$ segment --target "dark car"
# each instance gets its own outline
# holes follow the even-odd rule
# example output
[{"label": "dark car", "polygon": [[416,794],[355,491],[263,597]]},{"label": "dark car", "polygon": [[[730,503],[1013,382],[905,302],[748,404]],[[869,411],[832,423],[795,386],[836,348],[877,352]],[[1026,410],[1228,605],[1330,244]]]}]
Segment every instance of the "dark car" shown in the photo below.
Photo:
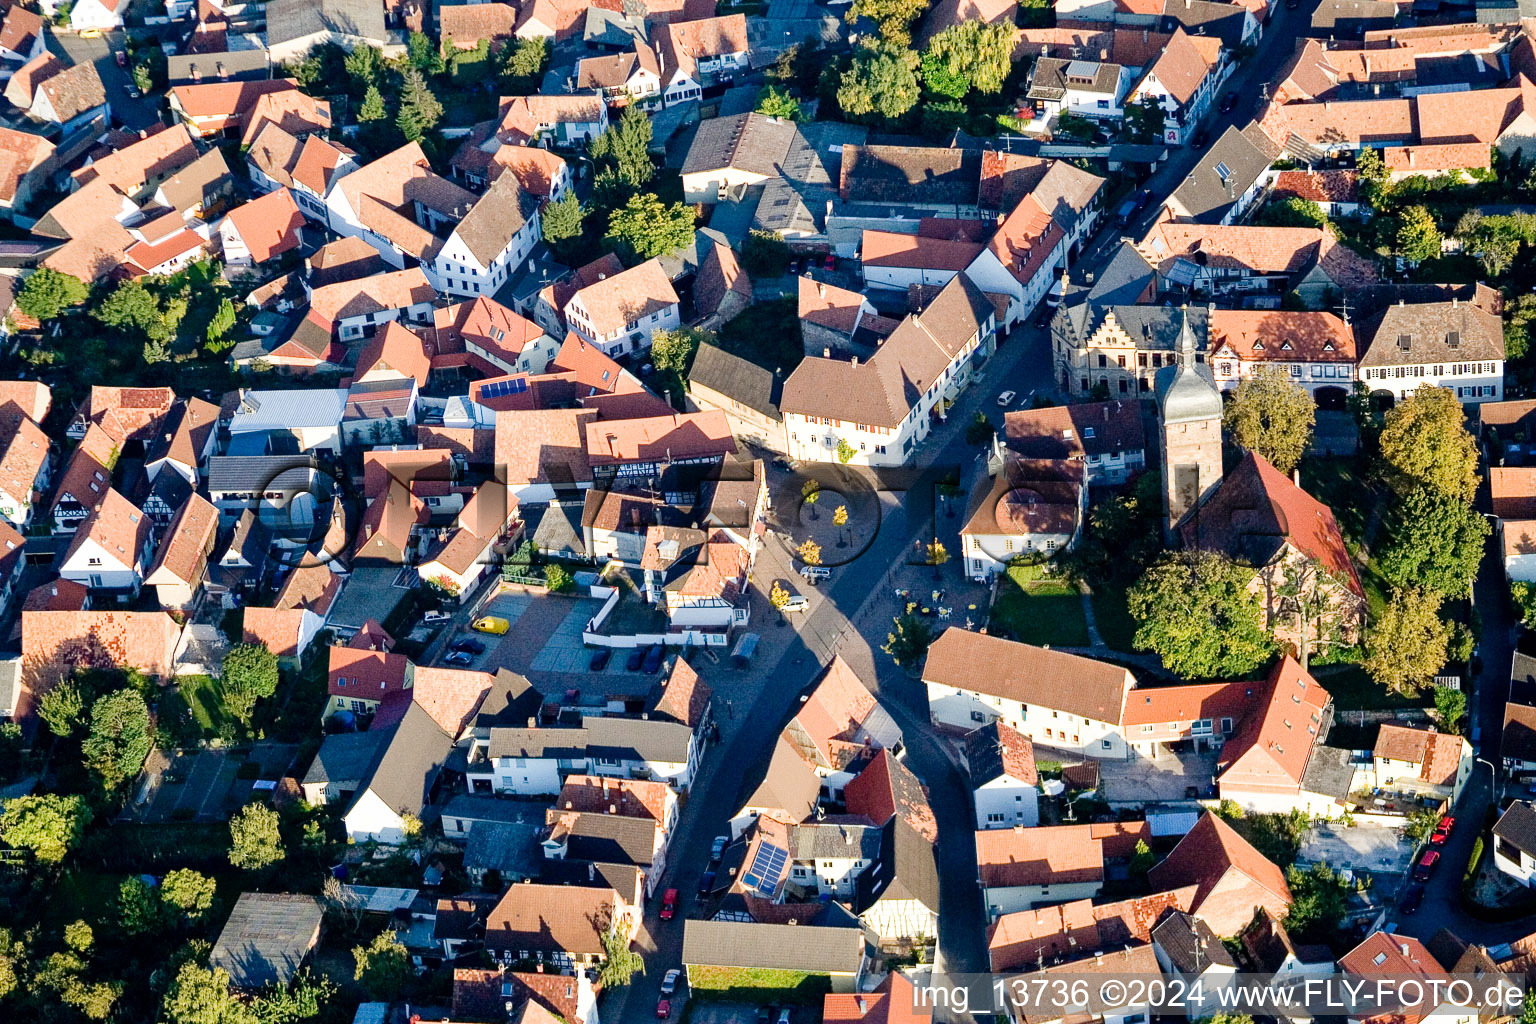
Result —
[{"label": "dark car", "polygon": [[115,64],[119,67],[127,67],[127,51],[119,50],[114,53]]},{"label": "dark car", "polygon": [[464,651],[455,651],[448,654],[443,660],[444,665],[467,667],[473,664],[473,655]]},{"label": "dark car", "polygon": [[836,269],[836,255],[829,252],[825,257],[823,264],[823,268],[828,271],[832,271]]},{"label": "dark car", "polygon": [[484,654],[487,645],[475,638],[465,637],[454,642],[451,646],[451,650],[457,652],[466,652],[475,655]]},{"label": "dark car", "polygon": [[652,644],[645,652],[642,667],[642,671],[649,674],[653,674],[659,670],[664,656],[664,646],[660,644]]},{"label": "dark car", "polygon": [[1406,889],[1400,901],[1399,908],[1403,914],[1413,914],[1421,904],[1426,888],[1421,884],[1413,884]]},{"label": "dark car", "polygon": [[1236,106],[1238,102],[1238,95],[1234,92],[1227,95],[1223,100],[1220,107],[1221,113],[1230,113]]},{"label": "dark car", "polygon": [[603,670],[607,665],[611,657],[612,652],[611,648],[603,647],[594,651],[589,661],[589,671],[597,672]]},{"label": "dark car", "polygon": [[716,874],[714,870],[708,870],[702,875],[699,885],[699,893],[702,895],[708,895],[713,890]]},{"label": "dark car", "polygon": [[646,655],[646,648],[636,646],[632,649],[626,660],[626,669],[632,672],[639,671],[642,663]]}]

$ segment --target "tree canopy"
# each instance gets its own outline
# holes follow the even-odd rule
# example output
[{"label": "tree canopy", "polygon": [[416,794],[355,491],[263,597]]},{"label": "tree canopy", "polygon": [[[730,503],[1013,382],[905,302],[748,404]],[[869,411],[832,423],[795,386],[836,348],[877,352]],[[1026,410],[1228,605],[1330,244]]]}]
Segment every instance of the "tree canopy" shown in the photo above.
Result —
[{"label": "tree canopy", "polygon": [[397,126],[407,141],[418,141],[436,126],[443,116],[443,107],[422,72],[416,67],[409,67],[403,72],[400,93],[400,103],[396,121]]},{"label": "tree canopy", "polygon": [[1455,394],[1447,388],[1421,386],[1387,413],[1380,443],[1383,460],[1410,486],[1423,485],[1435,491],[1470,501],[1478,485],[1476,441],[1465,426],[1465,414]]},{"label": "tree canopy", "polygon": [[651,181],[655,175],[656,167],[649,154],[652,132],[650,119],[643,109],[632,104],[601,134],[591,140],[587,150],[597,169],[596,179],[601,191],[627,199]]},{"label": "tree canopy", "polygon": [[77,306],[84,302],[89,293],[88,285],[74,277],[43,266],[27,277],[16,297],[16,304],[21,312],[42,322],[54,319],[66,308]]},{"label": "tree canopy", "polygon": [[224,656],[221,667],[221,681],[227,702],[240,722],[249,724],[258,699],[273,697],[276,692],[279,679],[277,657],[263,643],[244,643],[233,646]]},{"label": "tree canopy", "polygon": [[279,828],[279,817],[276,811],[259,802],[246,805],[230,819],[231,846],[228,859],[235,867],[251,870],[260,870],[283,859],[285,855]]},{"label": "tree canopy", "polygon": [[1283,473],[1289,475],[1299,464],[1309,445],[1315,421],[1315,405],[1305,389],[1292,382],[1288,373],[1279,366],[1260,366],[1254,375],[1240,381],[1235,396],[1224,413],[1224,425],[1242,447],[1263,457]]},{"label": "tree canopy", "polygon": [[1155,651],[1169,670],[1190,678],[1240,677],[1262,665],[1273,653],[1273,644],[1264,629],[1258,599],[1247,589],[1255,573],[1219,555],[1205,552],[1171,552],[1153,564],[1128,593],[1129,610],[1137,625],[1134,642],[1138,648]]},{"label": "tree canopy", "polygon": [[93,813],[79,795],[38,794],[16,797],[5,801],[0,816],[0,839],[12,847],[31,850],[39,862],[59,863],[79,840]]},{"label": "tree canopy", "polygon": [[1286,880],[1292,896],[1292,903],[1284,923],[1289,934],[1312,942],[1326,942],[1336,935],[1343,921],[1347,906],[1349,887],[1345,879],[1325,862],[1318,862],[1305,869],[1292,866],[1286,871]]},{"label": "tree canopy", "polygon": [[89,733],[82,745],[82,754],[87,767],[96,775],[105,790],[114,791],[137,776],[149,754],[152,744],[152,727],[146,700],[137,690],[125,688],[102,696],[92,705]]},{"label": "tree canopy", "polygon": [[803,114],[800,102],[785,88],[774,85],[767,85],[759,90],[756,107],[756,112],[772,117],[790,121],[799,121]]},{"label": "tree canopy", "polygon": [[374,1000],[391,1001],[398,997],[410,975],[411,968],[409,955],[393,929],[386,927],[375,935],[368,944],[354,947],[355,979],[362,984]]},{"label": "tree canopy", "polygon": [[1431,682],[1435,674],[1446,662],[1450,628],[1438,615],[1442,599],[1438,593],[1413,587],[1397,590],[1366,636],[1364,668],[1373,679],[1399,692],[1411,694]]},{"label": "tree canopy", "polygon": [[913,51],[900,47],[876,43],[860,50],[843,73],[837,92],[837,102],[845,114],[866,120],[875,117],[893,120],[905,114],[917,103],[920,91],[916,74],[919,58]]},{"label": "tree canopy", "polygon": [[1442,236],[1430,211],[1420,204],[1403,208],[1398,215],[1398,227],[1395,237],[1395,255],[1412,265],[1440,256],[1442,249]]},{"label": "tree canopy", "polygon": [[[1016,31],[1012,23],[989,24],[980,20],[968,20],[946,29],[933,38],[924,55],[933,59],[935,70],[942,66],[945,79],[952,86],[947,90],[934,90],[961,99],[971,88],[988,95],[1000,92],[1012,68]],[[965,82],[966,89],[954,92],[952,82]],[[926,60],[923,66],[927,81],[929,64]]]},{"label": "tree canopy", "polygon": [[1388,540],[1375,561],[1381,576],[1396,587],[1417,586],[1454,598],[1466,597],[1479,569],[1490,527],[1486,519],[1468,502],[1421,485],[1386,509]]},{"label": "tree canopy", "polygon": [[910,24],[927,9],[930,0],[854,0],[845,18],[850,25],[866,17],[875,23],[882,39],[895,46],[905,48],[911,41]]},{"label": "tree canopy", "polygon": [[628,264],[633,265],[687,246],[692,242],[694,231],[694,212],[681,202],[667,205],[651,193],[642,193],[632,197],[624,206],[614,211],[610,217],[608,230],[604,238],[605,244]]}]

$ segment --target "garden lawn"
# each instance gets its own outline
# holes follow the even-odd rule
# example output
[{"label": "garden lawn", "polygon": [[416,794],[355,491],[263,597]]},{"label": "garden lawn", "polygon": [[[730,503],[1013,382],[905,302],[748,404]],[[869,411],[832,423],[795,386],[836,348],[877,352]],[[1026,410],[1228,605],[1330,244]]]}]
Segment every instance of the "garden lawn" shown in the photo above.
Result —
[{"label": "garden lawn", "polygon": [[792,1003],[820,1006],[825,995],[831,991],[831,976],[800,971],[693,966],[689,971],[689,987],[693,998],[701,1000],[743,1002],[765,1005],[776,1003]]},{"label": "garden lawn", "polygon": [[1069,585],[1057,582],[1032,583],[1021,586],[1008,576],[999,579],[999,592],[992,609],[991,629],[995,633],[1001,626],[1020,642],[1061,647],[1087,647],[1090,641],[1079,593]]},{"label": "garden lawn", "polygon": [[1097,628],[1101,638],[1108,647],[1116,651],[1132,652],[1136,650],[1134,643],[1136,624],[1128,611],[1127,596],[1129,582],[1122,583],[1117,581],[1095,587],[1091,596]]},{"label": "garden lawn", "polygon": [[[1432,691],[1427,690],[1412,696],[1405,696],[1371,679],[1360,665],[1314,666],[1310,671],[1332,698],[1336,709],[1341,712],[1350,711],[1429,707],[1433,705]],[[1347,721],[1347,715],[1342,720]]]}]

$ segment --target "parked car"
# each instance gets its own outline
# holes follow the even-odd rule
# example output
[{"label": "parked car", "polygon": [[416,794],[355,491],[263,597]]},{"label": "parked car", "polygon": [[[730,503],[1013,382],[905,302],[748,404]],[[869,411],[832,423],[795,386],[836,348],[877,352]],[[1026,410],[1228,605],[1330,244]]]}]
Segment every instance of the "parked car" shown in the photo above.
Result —
[{"label": "parked car", "polygon": [[122,88],[130,100],[135,100],[141,98],[140,90],[132,83],[125,83]]},{"label": "parked car", "polygon": [[115,63],[119,67],[127,67],[127,53],[123,50],[118,50],[114,52]]},{"label": "parked car", "polygon": [[1423,854],[1413,872],[1412,877],[1414,881],[1425,882],[1429,880],[1438,864],[1441,857],[1440,851],[1430,850]]},{"label": "parked car", "polygon": [[1444,815],[1441,819],[1436,828],[1436,832],[1449,836],[1455,825],[1455,817],[1448,815]]},{"label": "parked car", "polygon": [[663,661],[665,649],[663,644],[653,644],[645,652],[642,665],[642,671],[648,674],[653,674],[658,671]]},{"label": "parked car", "polygon": [[776,1024],[790,1024],[791,1016],[791,1012],[788,1006],[780,1009],[777,1019]]},{"label": "parked car", "polygon": [[443,660],[443,664],[451,666],[468,667],[473,664],[474,656],[468,652],[464,651],[453,651],[446,656]]},{"label": "parked car", "polygon": [[[665,891],[659,915],[661,920],[671,920],[675,915],[678,899],[678,889],[670,888]],[[668,988],[664,982],[662,990],[662,995],[671,995],[673,990]]]},{"label": "parked car", "polygon": [[664,1020],[669,1018],[671,1014],[670,1000],[666,998],[660,998],[656,1008],[656,1016],[658,1020]]},{"label": "parked car", "polygon": [[997,404],[1001,407],[1005,407],[1012,403],[1016,396],[1016,392],[1012,390],[1006,390],[999,395],[997,399]]},{"label": "parked car", "polygon": [[1234,92],[1224,97],[1220,107],[1221,113],[1229,113],[1236,107],[1238,100],[1238,95]]},{"label": "parked car", "polygon": [[809,606],[808,599],[800,595],[792,595],[788,599],[782,610],[784,612],[799,612],[807,610]]},{"label": "parked car", "polygon": [[[681,969],[674,968],[667,971],[661,984],[660,991],[661,995],[669,997],[675,994],[681,977]],[[677,890],[669,890],[671,894],[675,896]]]},{"label": "parked car", "polygon": [[626,669],[632,672],[639,671],[646,653],[646,648],[640,647],[635,647],[630,652],[626,661]]},{"label": "parked car", "polygon": [[712,845],[710,857],[711,864],[719,861],[723,855],[725,849],[729,843],[729,837],[722,835],[715,838]]},{"label": "parked car", "polygon": [[451,621],[452,617],[449,613],[438,610],[434,610],[425,612],[421,621],[426,624],[437,624]]},{"label": "parked car", "polygon": [[1412,914],[1418,909],[1422,902],[1425,890],[1423,884],[1411,884],[1404,892],[1399,904],[1400,911],[1404,914]]},{"label": "parked car", "polygon": [[482,642],[470,637],[463,637],[454,642],[451,646],[451,650],[457,652],[466,652],[475,655],[483,654],[487,646]]},{"label": "parked car", "polygon": [[834,253],[829,252],[825,257],[823,264],[824,270],[829,271],[835,270],[837,265],[837,259]]},{"label": "parked car", "polygon": [[601,647],[594,651],[589,661],[589,671],[596,672],[601,671],[605,669],[611,657],[612,649],[607,647]]},{"label": "parked car", "polygon": [[706,895],[713,891],[716,874],[712,869],[704,872],[700,880],[699,887],[699,894]]},{"label": "parked car", "polygon": [[511,626],[507,619],[496,616],[484,616],[472,622],[472,629],[478,632],[500,635],[506,634]]},{"label": "parked car", "polygon": [[758,1024],[769,1024],[771,1016],[771,1009],[767,1006],[759,1006],[757,1013],[757,1018]]},{"label": "parked car", "polygon": [[822,566],[803,566],[798,573],[809,582],[814,585],[822,581],[830,578],[830,570]]}]

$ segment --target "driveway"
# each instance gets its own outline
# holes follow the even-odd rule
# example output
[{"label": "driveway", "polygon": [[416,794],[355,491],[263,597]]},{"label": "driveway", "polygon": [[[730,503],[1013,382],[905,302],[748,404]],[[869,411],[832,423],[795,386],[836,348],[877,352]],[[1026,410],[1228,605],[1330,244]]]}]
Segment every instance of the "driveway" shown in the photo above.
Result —
[{"label": "driveway", "polygon": [[133,83],[129,68],[118,68],[113,53],[124,48],[124,36],[122,30],[115,30],[99,38],[87,39],[73,33],[48,32],[47,44],[50,52],[66,57],[71,64],[93,63],[101,79],[111,108],[113,121],[132,131],[141,131],[160,121],[162,95],[153,91],[135,100],[129,98],[127,87]]},{"label": "driveway", "polygon": [[[1210,787],[1216,770],[1217,756],[1213,753],[1165,753],[1155,759],[1137,757],[1125,760],[1107,760],[1099,762],[1102,788],[1106,799],[1112,805],[1117,803],[1138,805],[1160,803],[1184,803],[1205,793]],[[1197,790],[1196,797],[1189,795],[1188,788],[1194,786]]]},{"label": "driveway", "polygon": [[1413,843],[1399,835],[1398,830],[1376,825],[1361,825],[1346,827],[1337,824],[1319,825],[1308,830],[1297,856],[1298,863],[1308,864],[1327,862],[1331,867],[1380,874],[1402,875],[1407,873],[1413,852]]}]

